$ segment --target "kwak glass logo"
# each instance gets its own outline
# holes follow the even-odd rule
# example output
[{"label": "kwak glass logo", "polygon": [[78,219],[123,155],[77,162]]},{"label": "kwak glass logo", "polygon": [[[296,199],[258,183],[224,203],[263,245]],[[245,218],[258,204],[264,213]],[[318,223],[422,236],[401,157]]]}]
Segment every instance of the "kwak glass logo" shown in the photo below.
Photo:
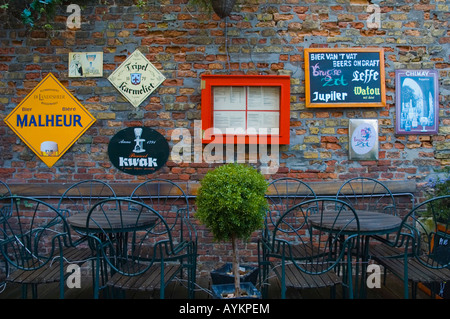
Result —
[{"label": "kwak glass logo", "polygon": [[169,156],[169,146],[165,137],[155,130],[145,127],[131,127],[120,131],[111,138],[108,148],[109,159],[116,168],[128,174],[135,175],[143,175],[150,174],[155,172],[165,165]]}]

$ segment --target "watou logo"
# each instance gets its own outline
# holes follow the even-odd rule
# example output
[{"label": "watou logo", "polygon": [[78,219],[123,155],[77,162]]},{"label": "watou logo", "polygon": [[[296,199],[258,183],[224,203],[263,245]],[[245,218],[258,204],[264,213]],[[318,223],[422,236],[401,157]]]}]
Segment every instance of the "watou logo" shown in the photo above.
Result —
[{"label": "watou logo", "polygon": [[169,154],[169,146],[163,135],[152,129],[145,127],[131,127],[120,131],[111,138],[108,148],[109,159],[116,168],[126,173],[133,175],[141,175],[152,174],[166,164]]}]

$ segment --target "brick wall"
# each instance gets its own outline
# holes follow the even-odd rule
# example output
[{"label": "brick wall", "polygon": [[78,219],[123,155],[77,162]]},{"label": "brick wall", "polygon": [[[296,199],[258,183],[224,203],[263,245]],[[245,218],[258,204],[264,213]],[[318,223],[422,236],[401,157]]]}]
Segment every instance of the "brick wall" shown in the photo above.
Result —
[{"label": "brick wall", "polygon": [[[228,19],[220,19],[186,5],[186,1],[171,0],[149,1],[146,7],[138,7],[130,0],[92,0],[82,11],[82,30],[67,30],[66,25],[67,14],[64,6],[55,18],[52,31],[29,30],[3,16],[0,32],[0,155],[0,179],[9,183],[70,183],[81,179],[94,178],[119,183],[135,183],[147,178],[124,174],[112,166],[107,155],[109,138],[123,128],[131,126],[146,126],[156,129],[166,137],[172,148],[171,133],[176,128],[187,128],[193,131],[194,121],[201,119],[200,102],[200,75],[206,74],[291,74],[291,143],[280,147],[280,169],[267,179],[290,175],[311,182],[334,182],[357,176],[368,176],[384,180],[415,181],[419,190],[434,170],[450,164],[450,109],[449,12],[450,2],[445,0],[399,1],[373,1],[380,9],[381,24],[378,28],[368,29],[368,1],[320,1],[316,0],[252,1],[239,5]],[[385,58],[387,107],[382,108],[340,108],[318,109],[305,108],[303,49],[311,47],[356,47],[376,46],[385,48]],[[53,73],[98,120],[64,155],[52,168],[48,168],[4,123],[3,119],[49,72]],[[395,135],[395,94],[394,71],[401,68],[414,69],[438,69],[440,76],[440,126],[438,135]],[[136,109],[128,103],[106,79],[136,48],[140,49],[146,56],[166,77],[166,81]],[[379,121],[379,161],[349,161],[348,156],[348,123],[352,118],[373,118]],[[74,51],[104,51],[104,76],[100,78],[68,78],[68,53]],[[194,185],[215,165],[203,162],[177,164],[170,160],[155,176]],[[213,254],[221,249],[226,256],[230,248],[222,244],[214,246],[207,244],[200,251],[202,261],[221,261],[227,259]],[[254,262],[254,242],[241,254]],[[211,238],[207,231],[201,229],[201,238],[210,243]]]}]

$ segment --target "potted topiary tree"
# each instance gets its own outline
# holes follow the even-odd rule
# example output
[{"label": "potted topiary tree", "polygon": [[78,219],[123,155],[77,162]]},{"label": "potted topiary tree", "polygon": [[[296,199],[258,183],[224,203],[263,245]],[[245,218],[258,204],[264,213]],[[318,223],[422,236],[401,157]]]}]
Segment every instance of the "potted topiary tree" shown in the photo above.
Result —
[{"label": "potted topiary tree", "polygon": [[248,239],[252,233],[262,227],[268,205],[265,196],[267,185],[263,175],[251,166],[233,163],[221,166],[207,173],[200,183],[201,184],[196,201],[197,208],[196,217],[203,224],[212,232],[213,236],[216,241],[231,241],[232,249],[232,269],[234,277],[234,298],[242,297],[239,269],[238,241]]}]

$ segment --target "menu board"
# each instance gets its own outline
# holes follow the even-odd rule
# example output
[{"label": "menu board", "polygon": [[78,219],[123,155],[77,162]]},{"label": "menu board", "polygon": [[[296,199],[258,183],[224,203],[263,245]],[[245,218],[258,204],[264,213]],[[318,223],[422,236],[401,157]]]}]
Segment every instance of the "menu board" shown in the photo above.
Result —
[{"label": "menu board", "polygon": [[266,129],[269,134],[273,129],[278,133],[280,118],[280,87],[262,86],[217,86],[213,88],[213,124],[215,133],[224,133],[228,129],[240,130],[243,132],[251,131],[256,132],[261,129]]},{"label": "menu board", "polygon": [[213,143],[242,144],[262,144],[286,145],[290,143],[290,92],[291,80],[289,75],[244,75],[230,74],[222,75],[204,74],[200,83],[201,89],[202,143],[207,144]]},{"label": "menu board", "polygon": [[338,48],[311,48],[305,50],[305,85],[306,107],[382,107],[386,105],[385,88],[384,51],[382,48],[346,48],[342,49]]}]

